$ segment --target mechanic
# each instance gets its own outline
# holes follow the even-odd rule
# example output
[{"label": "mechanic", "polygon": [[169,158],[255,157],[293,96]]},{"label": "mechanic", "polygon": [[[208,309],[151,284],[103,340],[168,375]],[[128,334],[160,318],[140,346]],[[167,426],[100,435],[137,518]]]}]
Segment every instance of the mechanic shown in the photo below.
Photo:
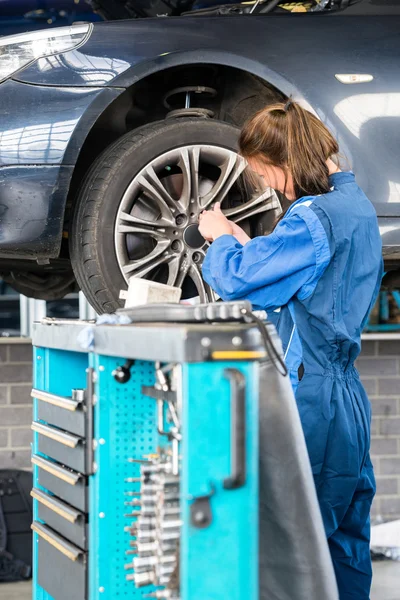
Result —
[{"label": "mechanic", "polygon": [[370,509],[375,491],[375,479],[369,455],[371,408],[354,363],[360,351],[360,336],[369,313],[378,295],[382,273],[382,248],[375,209],[356,183],[354,173],[341,171],[332,159],[339,153],[338,144],[320,120],[292,100],[264,108],[246,124],[240,135],[239,147],[251,170],[269,186],[283,193],[291,204],[270,235],[250,239],[242,229],[225,218],[218,205],[200,215],[199,230],[211,243],[203,267],[203,277],[224,301],[249,299],[254,308],[267,310],[280,335],[304,431],[326,533],[334,566],[341,600],[369,600],[372,574],[369,544],[370,536]]}]

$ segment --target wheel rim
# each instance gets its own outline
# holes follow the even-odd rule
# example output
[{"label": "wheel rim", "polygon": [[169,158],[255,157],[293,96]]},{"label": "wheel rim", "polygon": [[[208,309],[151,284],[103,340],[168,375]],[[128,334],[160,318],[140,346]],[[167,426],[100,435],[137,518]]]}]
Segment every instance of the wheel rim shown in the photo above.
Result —
[{"label": "wheel rim", "polygon": [[243,192],[239,182],[246,165],[245,160],[233,151],[219,146],[203,145],[188,145],[167,152],[154,159],[135,176],[124,193],[118,210],[115,227],[115,249],[119,267],[126,282],[133,276],[146,278],[182,288],[184,297],[198,296],[201,302],[214,301],[216,296],[202,278],[201,271],[208,244],[200,235],[197,224],[200,212],[211,207],[218,201],[227,218],[238,223],[265,212],[280,207],[279,200],[270,188],[254,193],[247,202],[241,199]]}]

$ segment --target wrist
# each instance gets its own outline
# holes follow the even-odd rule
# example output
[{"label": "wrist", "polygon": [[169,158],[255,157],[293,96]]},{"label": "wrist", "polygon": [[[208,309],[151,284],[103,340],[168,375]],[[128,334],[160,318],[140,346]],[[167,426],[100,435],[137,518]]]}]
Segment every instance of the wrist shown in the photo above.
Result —
[{"label": "wrist", "polygon": [[231,227],[229,226],[222,226],[218,228],[213,235],[213,241],[224,235],[233,235],[233,232]]}]

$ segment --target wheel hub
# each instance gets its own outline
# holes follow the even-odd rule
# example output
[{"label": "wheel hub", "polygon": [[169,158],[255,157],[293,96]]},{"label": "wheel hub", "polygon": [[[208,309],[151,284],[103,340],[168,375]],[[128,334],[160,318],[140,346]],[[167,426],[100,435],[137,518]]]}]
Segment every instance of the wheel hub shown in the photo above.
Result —
[{"label": "wheel hub", "polygon": [[198,249],[202,248],[205,244],[205,240],[199,231],[199,228],[197,224],[191,224],[185,229],[183,237],[186,244],[189,248],[194,249]]}]

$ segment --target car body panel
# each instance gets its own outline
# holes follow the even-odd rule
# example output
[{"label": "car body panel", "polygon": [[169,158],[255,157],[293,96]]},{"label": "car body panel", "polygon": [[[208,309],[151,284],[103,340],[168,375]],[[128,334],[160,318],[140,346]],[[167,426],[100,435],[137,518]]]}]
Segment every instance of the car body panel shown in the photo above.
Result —
[{"label": "car body panel", "polygon": [[60,251],[67,195],[77,158],[88,133],[98,117],[124,89],[47,88],[10,81],[0,86],[0,102],[4,118],[0,120],[0,258],[11,256],[21,258],[57,258]]},{"label": "car body panel", "polygon": [[23,84],[10,80],[0,85],[0,102],[3,117],[0,121],[0,166],[19,165],[30,165],[75,164],[81,146],[96,119],[104,110],[123,90],[96,88],[67,88],[45,87]]},{"label": "car body panel", "polygon": [[15,257],[31,259],[53,257],[58,257],[60,248],[64,216],[65,196],[73,170],[73,166],[67,167],[57,165],[37,167],[32,166],[12,166],[0,168],[0,258]]}]

